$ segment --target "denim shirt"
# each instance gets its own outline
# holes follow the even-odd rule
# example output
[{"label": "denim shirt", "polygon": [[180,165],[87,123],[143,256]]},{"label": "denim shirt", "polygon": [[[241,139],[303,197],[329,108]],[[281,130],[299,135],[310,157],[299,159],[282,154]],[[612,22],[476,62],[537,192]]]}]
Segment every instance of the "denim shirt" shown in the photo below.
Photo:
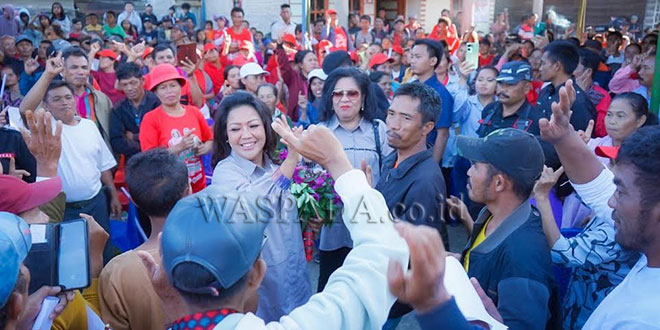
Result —
[{"label": "denim shirt", "polygon": [[219,162],[216,166],[213,174],[212,185],[223,185],[232,187],[238,191],[252,191],[263,197],[267,197],[273,207],[276,217],[266,227],[265,234],[268,238],[265,244],[262,254],[268,269],[259,289],[259,306],[256,314],[267,322],[277,320],[308,301],[312,294],[311,290],[297,209],[293,199],[288,190],[284,190],[274,181],[273,177],[279,168],[267,158],[264,163],[264,167],[260,167],[251,161],[243,158],[232,151],[230,156]]},{"label": "denim shirt", "polygon": [[[371,166],[373,175],[372,182],[377,183],[380,177],[380,172],[379,157],[376,151],[376,144],[374,131],[372,123],[362,118],[358,126],[353,131],[349,131],[340,125],[339,121],[335,115],[329,121],[320,123],[330,129],[341,143],[348,158],[354,168],[360,169],[362,160],[365,160],[366,164]],[[345,247],[352,247],[353,243],[349,233],[341,218],[341,214],[338,214],[332,225],[323,227],[321,231],[319,250],[330,251]],[[387,144],[386,125],[381,121],[379,121],[378,129],[381,148],[381,157],[383,159],[392,152],[392,148]]]}]

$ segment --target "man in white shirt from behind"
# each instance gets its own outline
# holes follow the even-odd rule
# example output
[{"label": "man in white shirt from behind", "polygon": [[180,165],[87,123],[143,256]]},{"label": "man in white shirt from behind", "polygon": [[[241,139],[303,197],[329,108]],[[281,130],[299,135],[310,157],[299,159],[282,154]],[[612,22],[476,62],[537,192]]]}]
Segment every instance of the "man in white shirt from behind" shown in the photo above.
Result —
[{"label": "man in white shirt from behind", "polygon": [[[54,119],[62,122],[62,150],[57,170],[62,180],[62,189],[66,196],[66,206],[63,220],[70,220],[80,218],[79,213],[91,214],[105,230],[109,232],[109,218],[110,212],[115,218],[121,215],[121,205],[118,199],[111,170],[117,165],[116,161],[104,141],[95,123],[90,120],[77,117],[75,102],[72,88],[64,81],[54,81],[48,87],[43,102],[44,108],[53,115]],[[107,245],[104,254],[104,260],[109,260],[111,256],[111,248]],[[108,198],[102,189],[104,184],[107,188],[110,199],[110,210],[108,210]]]},{"label": "man in white shirt from behind", "polygon": [[640,259],[623,281],[603,300],[587,321],[583,329],[660,329],[660,314],[657,309],[660,303],[660,212],[660,127],[656,126],[640,128],[624,140],[614,161],[613,172],[603,166],[581,140],[569,122],[570,112],[569,99],[575,99],[575,92],[570,81],[560,91],[561,106],[555,103],[552,107],[552,116],[551,120],[543,119],[539,122],[542,138],[547,141],[553,143],[567,175],[576,191],[587,205],[593,209],[597,216],[609,220],[616,229],[616,242],[624,248],[642,253]]},{"label": "man in white shirt from behind", "polygon": [[271,39],[275,40],[280,39],[286,34],[290,34],[295,35],[296,24],[291,21],[291,10],[290,5],[287,3],[281,5],[281,13],[280,11],[281,20],[276,21],[271,27]]}]

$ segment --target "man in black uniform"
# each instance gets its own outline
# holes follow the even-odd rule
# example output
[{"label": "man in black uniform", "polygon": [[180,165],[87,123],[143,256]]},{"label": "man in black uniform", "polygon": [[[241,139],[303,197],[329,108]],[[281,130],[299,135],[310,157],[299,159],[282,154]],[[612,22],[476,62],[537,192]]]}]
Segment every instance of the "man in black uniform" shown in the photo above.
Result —
[{"label": "man in black uniform", "polygon": [[528,63],[519,61],[505,63],[497,78],[497,94],[498,100],[487,105],[482,112],[482,118],[479,122],[480,126],[476,133],[482,138],[494,131],[501,128],[516,128],[532,134],[538,137],[539,131],[538,121],[542,115],[541,111],[536,111],[532,105],[527,102],[526,95],[531,90],[532,68]]}]

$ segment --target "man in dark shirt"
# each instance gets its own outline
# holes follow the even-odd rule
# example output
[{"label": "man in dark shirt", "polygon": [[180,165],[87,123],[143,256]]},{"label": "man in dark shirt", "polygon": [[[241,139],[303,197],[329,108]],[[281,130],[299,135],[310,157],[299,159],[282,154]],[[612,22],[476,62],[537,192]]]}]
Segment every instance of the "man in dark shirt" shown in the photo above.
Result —
[{"label": "man in dark shirt", "polygon": [[[16,130],[3,127],[0,127],[0,165],[2,165],[2,174],[9,174],[11,161],[12,157],[14,160],[14,165],[16,170],[26,170],[29,174],[22,177],[23,181],[30,183],[35,182],[36,178],[36,169],[37,165],[34,157],[30,152],[20,132],[16,131]],[[0,112],[1,113],[4,117],[4,112]]]},{"label": "man in dark shirt", "polygon": [[497,92],[498,100],[487,105],[483,110],[479,128],[477,131],[478,137],[483,137],[500,128],[516,128],[530,133],[534,135],[539,135],[538,119],[541,119],[541,112],[536,110],[532,105],[527,102],[526,96],[531,87],[532,74],[532,68],[528,63],[520,61],[514,61],[505,63],[497,78]]},{"label": "man in dark shirt", "polygon": [[[426,147],[426,136],[435,129],[435,123],[442,109],[440,96],[429,86],[417,82],[402,85],[396,91],[386,119],[388,144],[397,150],[384,159],[380,179],[375,188],[382,194],[393,217],[418,225],[427,225],[437,229],[440,233],[446,248],[448,248],[448,236],[443,217],[446,189],[442,172],[431,151]],[[413,309],[409,306],[396,302],[389,314],[388,326],[394,326],[401,317]]]},{"label": "man in dark shirt", "polygon": [[145,19],[149,19],[152,24],[157,24],[158,20],[156,15],[154,14],[153,13],[153,8],[151,4],[147,4],[145,7],[145,12],[141,13],[140,17],[144,26]]},{"label": "man in dark shirt", "polygon": [[139,139],[139,129],[140,123],[145,114],[159,106],[160,102],[154,94],[144,89],[144,81],[140,67],[134,63],[129,62],[119,64],[116,70],[117,84],[117,89],[121,91],[125,94],[126,98],[116,105],[111,113],[110,124],[110,141],[113,151],[118,154],[124,155],[127,161],[132,156],[141,151]]},{"label": "man in dark shirt", "polygon": [[143,28],[141,32],[139,37],[145,41],[148,45],[155,46],[158,42],[158,31],[154,25],[154,21],[150,17],[146,17],[142,20],[143,24]]},{"label": "man in dark shirt", "polygon": [[[538,97],[537,106],[543,117],[549,118],[552,112],[551,105],[554,102],[559,102],[559,90],[569,79],[573,79],[572,74],[577,67],[580,60],[578,49],[571,43],[567,41],[554,41],[546,46],[541,61],[540,72],[543,80],[550,83],[546,87],[542,89]],[[574,82],[573,86],[576,93],[576,100],[572,107],[573,111],[570,122],[576,130],[585,130],[590,120],[596,120],[596,109],[584,91]]]}]

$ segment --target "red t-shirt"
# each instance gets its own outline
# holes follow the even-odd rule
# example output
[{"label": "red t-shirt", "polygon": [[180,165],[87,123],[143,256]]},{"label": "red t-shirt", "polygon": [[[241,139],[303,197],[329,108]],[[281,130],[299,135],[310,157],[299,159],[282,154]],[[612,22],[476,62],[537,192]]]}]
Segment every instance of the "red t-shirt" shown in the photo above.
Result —
[{"label": "red t-shirt", "polygon": [[484,57],[480,53],[479,58],[479,67],[487,66],[492,65],[495,55],[491,54],[487,55],[489,56]]},{"label": "red t-shirt", "polygon": [[203,69],[209,76],[213,84],[213,91],[216,95],[220,90],[224,83],[223,70],[222,64],[218,67],[210,62],[205,62]]},{"label": "red t-shirt", "polygon": [[346,50],[347,52],[348,48],[348,38],[347,34],[343,28],[344,27],[336,27],[334,31],[335,31],[335,47],[339,49]]},{"label": "red t-shirt", "polygon": [[242,40],[243,41],[247,41],[252,42],[252,36],[249,30],[250,29],[247,29],[243,28],[240,33],[236,32],[233,27],[232,28],[226,29],[226,33],[230,36],[231,40],[231,47],[237,49],[240,45]]},{"label": "red t-shirt", "polygon": [[[213,134],[202,114],[199,108],[187,105],[183,105],[185,112],[183,116],[179,117],[173,117],[166,113],[160,106],[145,115],[140,126],[140,144],[142,151],[148,150],[160,147],[167,148],[176,144],[183,138],[185,134],[191,131],[195,138],[195,143],[202,143],[213,139]],[[196,156],[193,149],[189,149],[180,153],[179,157],[187,166],[189,178],[193,192],[197,192],[206,187],[206,180],[200,155]]]},{"label": "red t-shirt", "polygon": [[115,89],[116,76],[114,72],[108,73],[98,70],[100,71],[91,71],[92,75],[97,82],[101,91],[110,99],[113,104],[115,104],[125,98],[123,93]]}]

